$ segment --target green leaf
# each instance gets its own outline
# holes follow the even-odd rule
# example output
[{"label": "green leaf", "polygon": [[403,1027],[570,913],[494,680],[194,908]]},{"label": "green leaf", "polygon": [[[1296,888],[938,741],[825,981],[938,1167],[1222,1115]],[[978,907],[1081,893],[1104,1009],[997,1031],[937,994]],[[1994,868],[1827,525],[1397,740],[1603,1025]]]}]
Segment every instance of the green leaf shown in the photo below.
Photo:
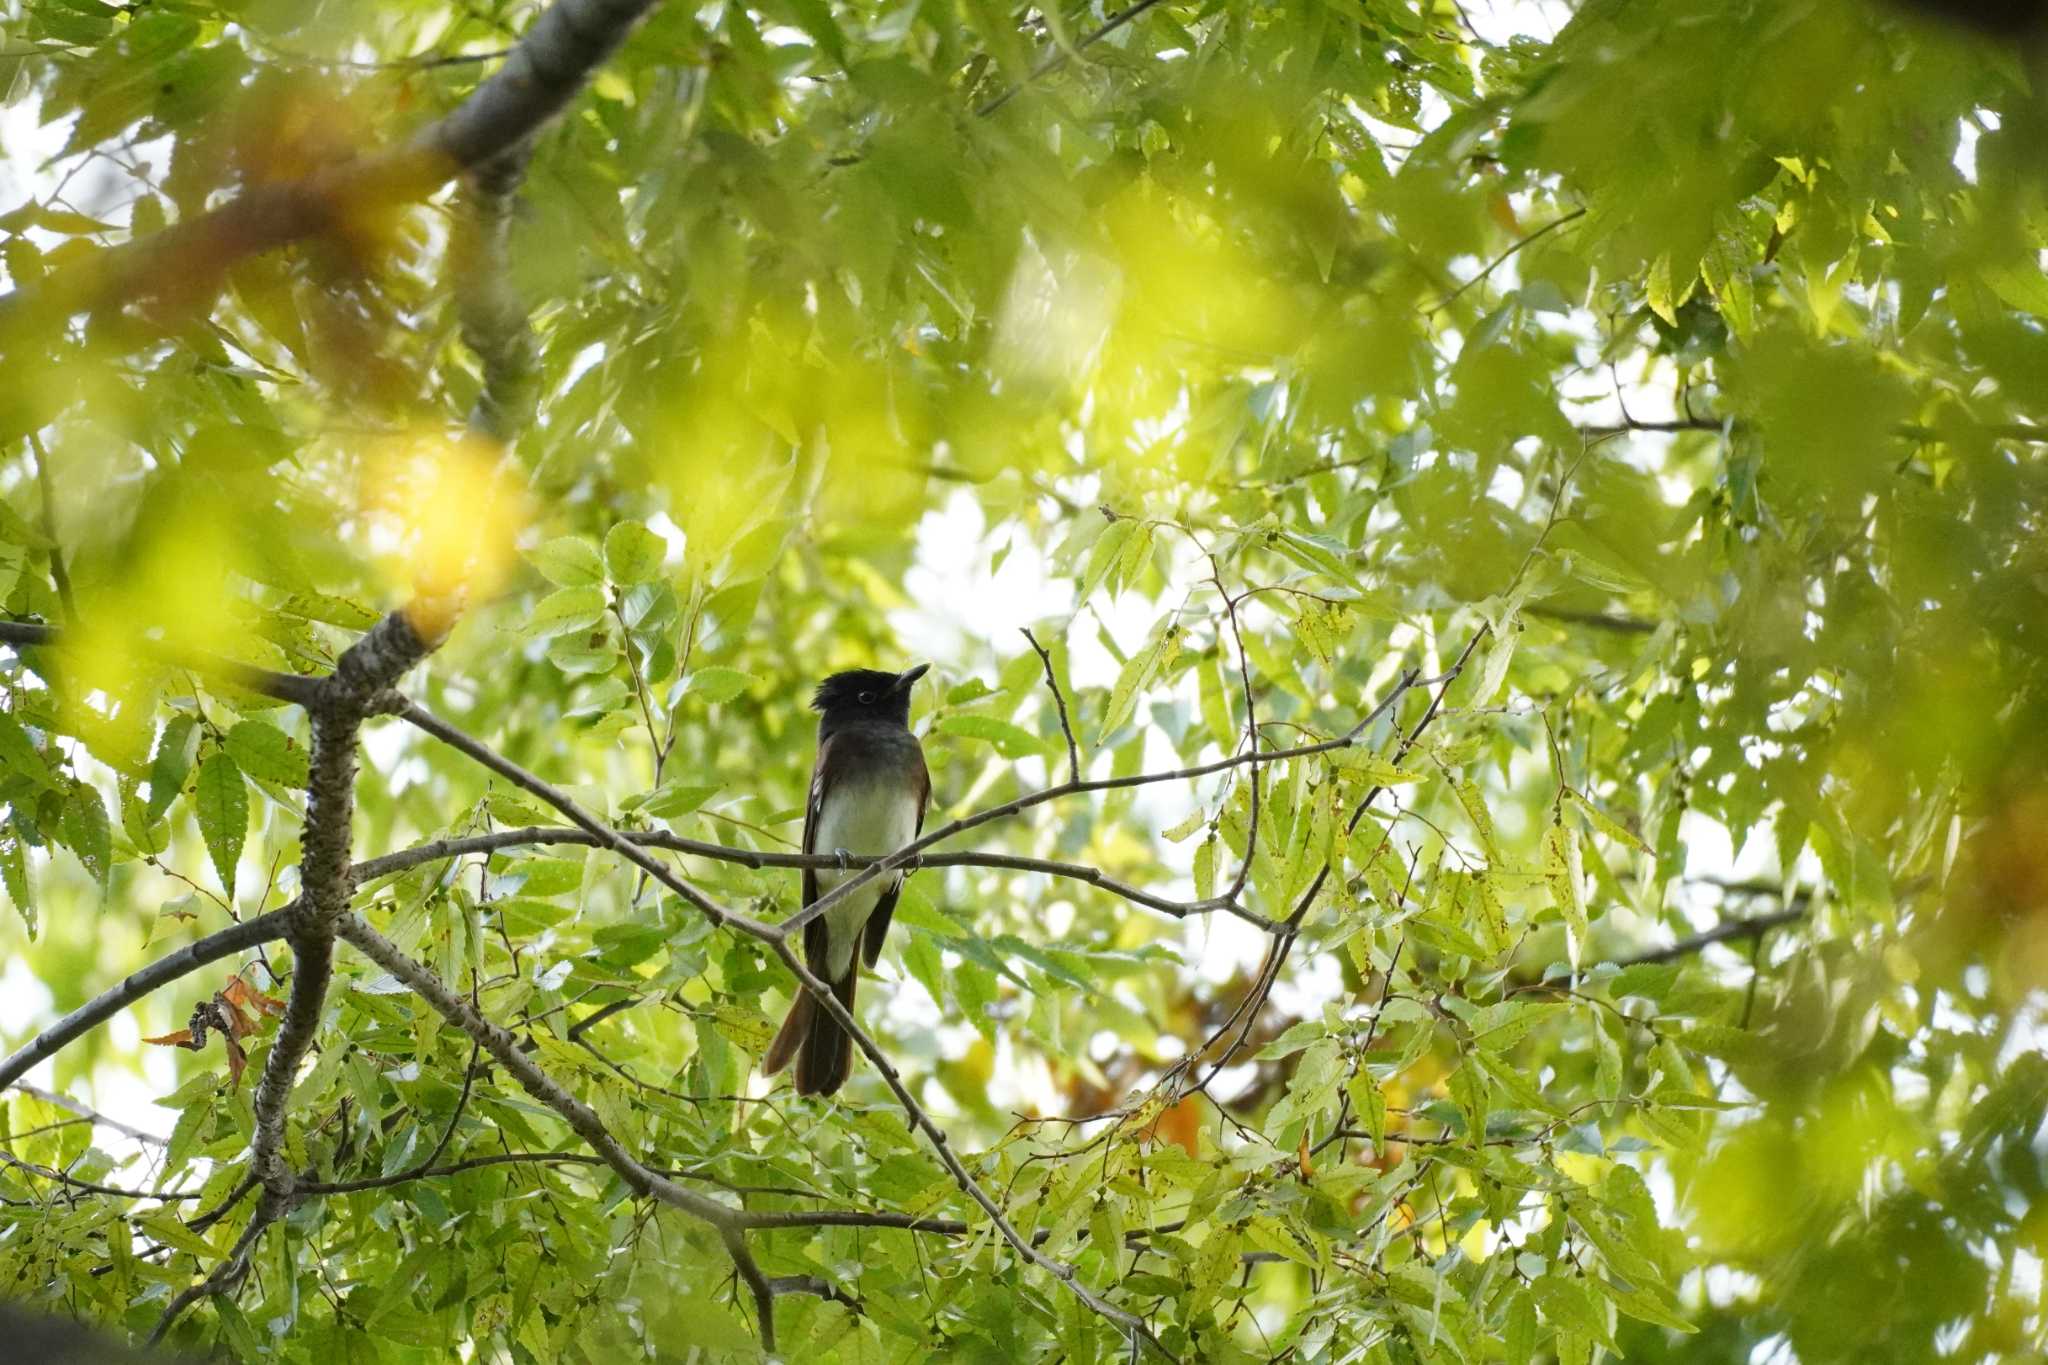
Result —
[{"label": "green leaf", "polygon": [[732,701],[750,686],[760,681],[752,675],[734,668],[722,666],[708,666],[693,671],[689,677],[688,693],[712,704],[722,704]]},{"label": "green leaf", "polygon": [[1146,645],[1126,661],[1118,675],[1095,742],[1100,745],[1130,718],[1139,695],[1160,672],[1177,640],[1177,628],[1169,615],[1157,623]]},{"label": "green leaf", "polygon": [[112,855],[110,822],[100,792],[83,782],[73,784],[66,798],[63,814],[63,832],[65,841],[104,890],[110,876]]},{"label": "green leaf", "polygon": [[1358,745],[1353,745],[1333,752],[1333,761],[1343,770],[1370,785],[1384,787],[1421,782],[1425,774],[1402,768]]},{"label": "green leaf", "polygon": [[1644,854],[1653,852],[1648,845],[1638,836],[1596,806],[1584,794],[1572,789],[1570,795],[1597,831],[1609,839]]},{"label": "green leaf", "polygon": [[652,581],[660,576],[666,552],[666,545],[662,538],[639,522],[621,522],[610,529],[605,542],[605,562],[613,581],[622,584],[632,584]]},{"label": "green leaf", "polygon": [[194,795],[194,804],[203,839],[225,890],[230,897],[234,895],[237,868],[248,829],[249,803],[243,774],[233,758],[225,751],[215,751],[202,762]]},{"label": "green leaf", "polygon": [[1573,967],[1577,967],[1586,944],[1589,927],[1583,892],[1582,860],[1577,842],[1562,825],[1552,824],[1546,828],[1543,840],[1543,875],[1567,924],[1569,956]]},{"label": "green leaf", "polygon": [[564,588],[588,587],[601,583],[604,577],[604,558],[595,543],[586,537],[564,536],[547,541],[529,555],[530,560],[548,581]]},{"label": "green leaf", "polygon": [[56,777],[26,732],[10,713],[0,709],[0,769],[27,779],[43,789],[54,791],[61,789]]},{"label": "green leaf", "polygon": [[712,796],[723,789],[717,785],[694,785],[672,782],[663,785],[640,802],[637,809],[657,819],[672,819],[697,810]]},{"label": "green leaf", "polygon": [[1458,800],[1488,856],[1489,863],[1498,864],[1501,860],[1494,824],[1484,796],[1475,782],[1468,780],[1456,783],[1454,790]]},{"label": "green leaf", "polygon": [[10,832],[0,835],[0,889],[4,889],[23,921],[30,941],[35,940],[38,930],[38,920],[36,907],[21,846],[17,838]]},{"label": "green leaf", "polygon": [[149,774],[150,790],[146,809],[151,822],[163,816],[180,793],[191,769],[198,743],[198,724],[194,717],[178,713],[167,721],[159,739]]},{"label": "green leaf", "polygon": [[225,736],[225,748],[246,775],[291,788],[303,788],[309,780],[309,755],[297,740],[264,721],[249,719],[237,723]]},{"label": "green leaf", "polygon": [[518,629],[529,638],[542,638],[591,629],[605,616],[606,602],[603,590],[596,586],[562,588],[536,604]]},{"label": "green leaf", "polygon": [[1003,756],[1013,758],[1042,754],[1045,747],[1038,737],[1012,723],[981,715],[958,715],[941,718],[935,727],[939,732],[987,742],[994,746]]}]

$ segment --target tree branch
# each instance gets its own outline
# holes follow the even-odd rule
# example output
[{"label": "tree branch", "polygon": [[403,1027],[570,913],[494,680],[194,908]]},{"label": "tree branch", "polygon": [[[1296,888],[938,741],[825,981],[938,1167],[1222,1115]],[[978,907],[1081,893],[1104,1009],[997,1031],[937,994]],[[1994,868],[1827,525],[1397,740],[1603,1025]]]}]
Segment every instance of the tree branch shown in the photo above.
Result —
[{"label": "tree branch", "polygon": [[1020,627],[1021,632],[1041,659],[1047,684],[1054,699],[1070,762],[1070,781],[1080,781],[1081,771],[1077,744],[1071,725],[1065,700],[1057,679],[1050,654],[1037,640],[1028,627]]},{"label": "tree branch", "polygon": [[777,938],[772,945],[776,954],[813,998],[818,1008],[828,1013],[878,1069],[914,1128],[922,1132],[955,1182],[985,1212],[1001,1236],[1022,1258],[1059,1279],[1083,1304],[1121,1329],[1135,1352],[1141,1342],[1164,1358],[1173,1358],[1140,1318],[1104,1300],[1082,1282],[1074,1266],[1046,1257],[1014,1227],[955,1155],[945,1134],[910,1093],[886,1053],[871,1038],[823,980],[815,976],[785,938]]},{"label": "tree branch", "polygon": [[0,1063],[0,1090],[19,1083],[29,1070],[132,1003],[210,963],[284,936],[286,926],[299,907],[297,901],[214,932],[141,968],[110,989],[62,1017]]},{"label": "tree branch", "polygon": [[[167,1138],[135,1128],[101,1113],[69,1096],[19,1081],[13,1083],[15,1088],[44,1102],[88,1120],[97,1126],[104,1127],[138,1142],[161,1147],[167,1145]],[[0,1083],[0,1089],[6,1088],[4,1083]]]},{"label": "tree branch", "polygon": [[483,384],[467,421],[472,430],[504,446],[531,422],[536,404],[536,345],[525,304],[511,283],[510,240],[517,197],[533,148],[529,138],[481,164],[470,177],[468,206],[454,250],[457,306],[464,340],[480,360]]},{"label": "tree branch", "polygon": [[1700,951],[1715,944],[1748,938],[1759,938],[1776,928],[1803,920],[1807,915],[1809,898],[1802,894],[1790,905],[1770,913],[1725,921],[1712,929],[1661,948],[1653,949],[1625,958],[1614,959],[1614,965],[1622,967],[1670,962]]}]

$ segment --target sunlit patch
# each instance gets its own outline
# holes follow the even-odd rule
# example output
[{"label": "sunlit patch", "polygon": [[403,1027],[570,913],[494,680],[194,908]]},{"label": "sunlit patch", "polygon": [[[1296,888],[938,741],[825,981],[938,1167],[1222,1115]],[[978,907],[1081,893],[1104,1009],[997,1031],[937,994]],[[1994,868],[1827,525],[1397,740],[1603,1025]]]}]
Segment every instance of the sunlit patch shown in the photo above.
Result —
[{"label": "sunlit patch", "polygon": [[[503,469],[496,444],[478,438],[452,439],[439,431],[423,429],[378,441],[363,461],[361,501],[369,524],[371,545],[378,569],[396,595],[449,605],[488,596],[503,583],[515,559],[515,542],[531,513],[521,484]],[[417,624],[432,633],[447,629],[449,607],[429,608]]]}]

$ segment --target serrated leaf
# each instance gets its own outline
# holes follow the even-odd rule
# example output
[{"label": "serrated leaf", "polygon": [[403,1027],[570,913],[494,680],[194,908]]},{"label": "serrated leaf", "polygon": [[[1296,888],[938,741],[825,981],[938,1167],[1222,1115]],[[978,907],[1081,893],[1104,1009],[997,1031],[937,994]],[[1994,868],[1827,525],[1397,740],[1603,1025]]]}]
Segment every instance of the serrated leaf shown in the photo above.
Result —
[{"label": "serrated leaf", "polygon": [[1358,746],[1335,751],[1334,761],[1339,767],[1371,785],[1385,787],[1423,781],[1424,774],[1399,767],[1390,761]]},{"label": "serrated leaf", "polygon": [[1458,782],[1454,789],[1458,800],[1488,856],[1489,863],[1498,864],[1501,860],[1493,821],[1484,797],[1476,783],[1469,780]]},{"label": "serrated leaf", "polygon": [[1553,824],[1546,829],[1543,840],[1543,875],[1566,922],[1568,934],[1568,952],[1574,970],[1579,965],[1588,934],[1588,920],[1583,894],[1582,866],[1577,843],[1561,825]]},{"label": "serrated leaf", "polygon": [[600,583],[604,577],[604,559],[596,544],[588,538],[577,536],[563,536],[548,541],[529,554],[530,561],[547,580],[563,588],[587,587]]},{"label": "serrated leaf", "polygon": [[1016,758],[1043,753],[1045,747],[1038,737],[1012,723],[987,716],[973,715],[957,715],[943,718],[934,726],[939,732],[988,742],[1006,757]]},{"label": "serrated leaf", "polygon": [[1570,795],[1597,831],[1609,839],[1645,854],[1653,852],[1640,837],[1607,814],[1582,793],[1572,789]]},{"label": "serrated leaf", "polygon": [[707,666],[693,671],[689,677],[688,692],[712,704],[723,704],[736,698],[749,686],[759,681],[752,675],[734,668],[722,666]]},{"label": "serrated leaf", "polygon": [[605,542],[605,564],[613,581],[623,584],[632,584],[652,581],[660,575],[666,553],[666,545],[662,538],[639,522],[621,522],[610,529]]},{"label": "serrated leaf", "polygon": [[672,782],[665,784],[640,802],[638,810],[657,819],[672,819],[699,809],[709,798],[723,789],[717,785],[691,785]]},{"label": "serrated leaf", "polygon": [[160,737],[149,773],[150,790],[146,810],[151,821],[160,818],[179,794],[190,772],[198,741],[198,727],[195,717],[179,714],[168,720]]},{"label": "serrated leaf", "polygon": [[32,941],[36,938],[38,930],[38,917],[26,866],[20,843],[12,834],[0,834],[0,887],[4,889],[24,923],[28,938]]},{"label": "serrated leaf", "polygon": [[223,750],[210,754],[201,765],[194,793],[194,805],[202,836],[224,889],[231,898],[234,893],[237,867],[247,835],[249,804],[243,773],[233,758]]},{"label": "serrated leaf", "polygon": [[1139,696],[1158,674],[1169,655],[1168,651],[1176,640],[1176,628],[1170,615],[1156,625],[1145,646],[1127,660],[1118,675],[1095,742],[1100,745],[1132,715]]},{"label": "serrated leaf", "polygon": [[309,779],[309,756],[299,742],[265,721],[249,719],[237,723],[226,735],[225,746],[243,772],[258,779],[293,788],[303,788]]},{"label": "serrated leaf", "polygon": [[63,811],[63,832],[65,841],[104,890],[111,872],[111,827],[104,803],[98,791],[86,783],[75,783],[67,796]]},{"label": "serrated leaf", "polygon": [[1216,894],[1218,840],[1213,834],[1196,848],[1193,863],[1193,873],[1197,897],[1207,899]]},{"label": "serrated leaf", "polygon": [[1475,690],[1469,704],[1476,706],[1489,705],[1500,690],[1517,647],[1520,635],[1518,630],[1508,628],[1495,633],[1479,675]]},{"label": "serrated leaf", "polygon": [[1206,812],[1198,806],[1186,818],[1169,828],[1161,831],[1161,837],[1169,842],[1178,843],[1187,839],[1203,826],[1206,820]]},{"label": "serrated leaf", "polygon": [[561,589],[545,598],[535,606],[518,628],[527,638],[542,638],[589,630],[604,618],[606,602],[602,588],[592,585]]},{"label": "serrated leaf", "polygon": [[45,790],[61,790],[52,770],[19,722],[8,712],[0,709],[0,769],[27,779]]}]

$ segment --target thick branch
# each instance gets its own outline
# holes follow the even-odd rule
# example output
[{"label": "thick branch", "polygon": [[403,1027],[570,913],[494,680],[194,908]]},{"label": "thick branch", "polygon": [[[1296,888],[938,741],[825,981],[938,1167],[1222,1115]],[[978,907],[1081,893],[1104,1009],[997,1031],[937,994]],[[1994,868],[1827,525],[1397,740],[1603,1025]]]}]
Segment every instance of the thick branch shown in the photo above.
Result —
[{"label": "thick branch", "polygon": [[455,249],[455,291],[463,338],[479,359],[484,383],[468,418],[470,430],[506,445],[531,421],[536,402],[536,346],[525,303],[511,283],[510,242],[518,191],[531,156],[531,142],[523,142],[480,165],[470,179],[467,208]]}]

